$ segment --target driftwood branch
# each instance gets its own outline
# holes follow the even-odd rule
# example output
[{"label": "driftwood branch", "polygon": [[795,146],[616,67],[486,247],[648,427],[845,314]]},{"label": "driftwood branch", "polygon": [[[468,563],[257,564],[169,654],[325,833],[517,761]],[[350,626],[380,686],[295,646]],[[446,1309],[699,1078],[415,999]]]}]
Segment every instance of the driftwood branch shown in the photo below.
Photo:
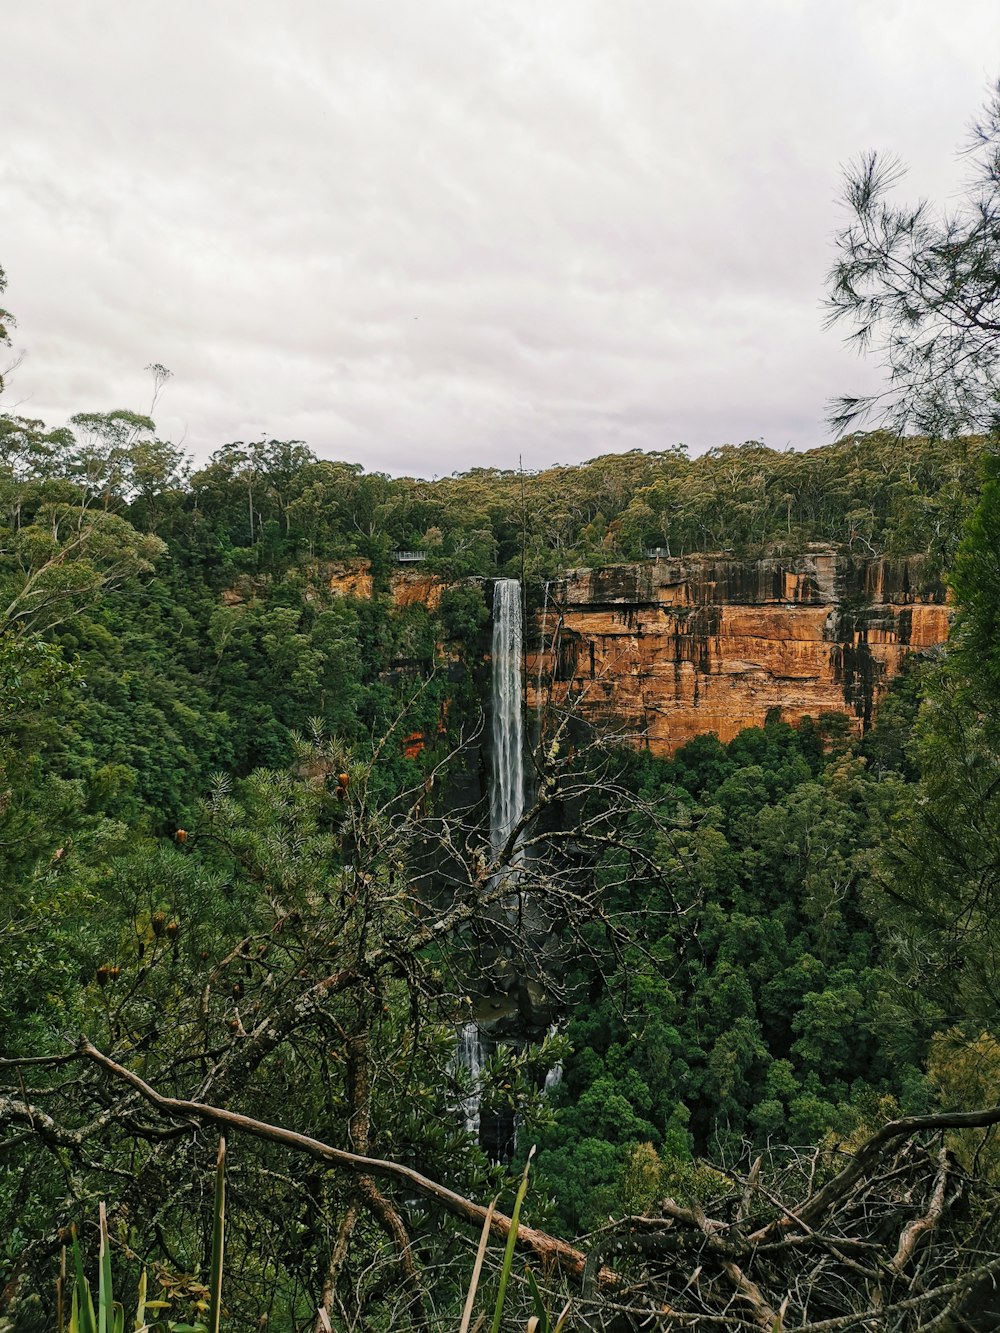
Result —
[{"label": "driftwood branch", "polygon": [[901,1235],[896,1253],[889,1263],[889,1270],[898,1275],[901,1274],[913,1255],[916,1248],[923,1238],[936,1228],[944,1210],[946,1189],[948,1176],[948,1152],[946,1147],[941,1146],[938,1156],[938,1167],[930,1201],[926,1214],[908,1224]]},{"label": "driftwood branch", "polygon": [[[656,1311],[682,1327],[731,1327],[763,1332],[780,1326],[803,1333],[836,1333],[877,1320],[896,1330],[937,1329],[993,1306],[1000,1267],[998,1250],[968,1223],[953,1237],[943,1224],[958,1186],[977,1187],[977,1213],[995,1207],[999,1196],[987,1180],[966,1178],[939,1140],[931,1153],[919,1140],[946,1130],[982,1129],[1000,1123],[1000,1106],[979,1111],[899,1118],[873,1133],[818,1190],[809,1158],[754,1163],[745,1177],[735,1176],[736,1192],[719,1206],[663,1199],[654,1213],[619,1218],[596,1232],[584,1250],[544,1231],[519,1225],[515,1237],[544,1273],[573,1281],[581,1309],[592,1310],[597,1329],[616,1312]],[[79,1127],[66,1128],[26,1099],[0,1098],[0,1118],[54,1147],[77,1153],[112,1123],[133,1137],[186,1133],[193,1125],[240,1132],[306,1155],[346,1176],[348,1214],[332,1246],[323,1293],[317,1292],[314,1333],[333,1325],[336,1286],[359,1211],[368,1213],[391,1238],[404,1287],[420,1291],[404,1216],[393,1199],[416,1193],[461,1222],[501,1240],[509,1236],[513,1222],[406,1165],[369,1155],[368,1135],[369,1086],[363,1038],[350,1042],[348,1149],[216,1105],[166,1095],[83,1038],[74,1057],[122,1085],[122,1096],[106,1097],[97,1117]],[[156,1112],[147,1126],[135,1124],[135,1106],[145,1104]],[[769,1210],[770,1221],[749,1222],[758,1206]]]},{"label": "driftwood branch", "polygon": [[750,1237],[751,1242],[760,1242],[771,1236],[775,1230],[788,1230],[800,1222],[811,1226],[844,1199],[853,1186],[870,1174],[891,1144],[918,1134],[949,1130],[986,1128],[1000,1123],[1000,1104],[980,1111],[943,1113],[921,1116],[911,1116],[888,1122],[866,1141],[849,1160],[846,1166],[800,1207],[787,1216],[770,1223]]},{"label": "driftwood branch", "polygon": [[[78,1045],[81,1054],[133,1088],[156,1109],[169,1116],[190,1122],[215,1125],[238,1131],[294,1149],[333,1166],[351,1171],[361,1181],[366,1175],[402,1183],[433,1200],[447,1212],[467,1223],[482,1227],[487,1217],[487,1209],[404,1165],[337,1148],[303,1134],[226,1109],[161,1094],[139,1076],[105,1055],[84,1036]],[[533,1252],[540,1261],[555,1265],[574,1276],[582,1275],[587,1260],[584,1253],[556,1237],[521,1224],[517,1229],[518,1242]],[[492,1233],[505,1239],[512,1227],[511,1218],[495,1211],[491,1220]],[[615,1275],[604,1269],[598,1280],[615,1282]]]}]

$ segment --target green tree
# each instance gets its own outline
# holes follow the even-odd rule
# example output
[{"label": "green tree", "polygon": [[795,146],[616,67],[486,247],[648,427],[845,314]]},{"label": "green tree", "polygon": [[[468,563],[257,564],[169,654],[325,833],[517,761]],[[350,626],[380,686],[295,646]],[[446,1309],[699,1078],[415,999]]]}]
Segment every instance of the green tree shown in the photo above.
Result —
[{"label": "green tree", "polygon": [[[945,669],[928,682],[914,753],[922,772],[919,799],[899,809],[893,836],[874,860],[879,871],[870,901],[903,985],[889,988],[884,1001],[889,1043],[912,1058],[936,1027],[967,1028],[971,1037],[1000,1030],[996,888],[1000,853],[995,835],[998,763],[994,739],[1000,714],[1000,666],[996,647],[1000,615],[1000,481],[995,454],[1000,416],[998,365],[1000,350],[1000,82],[974,131],[972,153],[975,175],[956,208],[936,214],[926,202],[907,209],[890,202],[900,168],[870,155],[848,174],[847,200],[852,219],[838,238],[839,256],[830,278],[831,321],[853,321],[859,347],[879,350],[886,364],[890,383],[880,396],[841,399],[834,417],[843,424],[880,406],[898,429],[914,424],[938,435],[972,429],[989,433],[982,492],[958,551],[951,580],[959,611]],[[909,471],[897,477],[892,504],[918,513],[916,474]],[[936,522],[933,503],[924,503],[926,519]],[[896,515],[902,533],[915,529]],[[939,474],[948,488],[947,465]]]},{"label": "green tree", "polygon": [[900,433],[909,426],[936,435],[996,430],[1000,417],[998,354],[1000,345],[1000,82],[973,131],[974,176],[955,207],[937,212],[926,202],[900,207],[891,198],[902,172],[899,162],[869,153],[847,171],[845,200],[851,219],[836,238],[838,256],[829,277],[829,323],[853,323],[852,339],[862,351],[875,350],[887,368],[890,384],[880,395],[839,398],[832,411],[831,422],[840,430],[879,408]]}]

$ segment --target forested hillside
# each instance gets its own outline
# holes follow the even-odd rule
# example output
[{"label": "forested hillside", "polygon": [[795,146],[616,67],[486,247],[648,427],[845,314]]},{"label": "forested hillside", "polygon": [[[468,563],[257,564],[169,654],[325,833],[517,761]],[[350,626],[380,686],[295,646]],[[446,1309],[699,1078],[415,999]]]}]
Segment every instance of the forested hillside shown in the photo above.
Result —
[{"label": "forested hillside", "polygon": [[[291,736],[313,718],[347,740],[382,732],[400,704],[384,673],[403,658],[429,669],[442,636],[471,645],[486,615],[485,600],[460,586],[449,591],[435,616],[419,605],[391,611],[387,595],[398,549],[423,552],[422,569],[455,580],[523,572],[529,599],[541,596],[538,580],[575,565],[641,557],[651,546],[683,551],[797,551],[813,542],[862,554],[927,552],[943,568],[976,495],[982,442],[911,440],[902,451],[890,435],[860,435],[823,450],[778,453],[754,444],[725,448],[689,461],[682,452],[613,456],[533,475],[479,471],[434,482],[394,479],[318,458],[297,441],[225,446],[197,472],[175,447],[157,439],[153,421],[129,411],[82,415],[57,431],[9,414],[0,419],[4,511],[9,534],[3,569],[6,641],[14,654],[47,645],[87,682],[85,691],[65,685],[72,702],[60,727],[49,726],[45,763],[63,778],[88,780],[99,769],[113,809],[170,823],[216,769],[236,774],[289,760]],[[354,556],[371,562],[376,596],[359,600],[323,594],[331,566]],[[444,686],[436,679],[425,693],[412,730],[430,718]]]},{"label": "forested hillside", "polygon": [[[14,1329],[53,1327],[53,1281],[74,1224],[90,1264],[99,1202],[105,1202],[118,1291],[133,1303],[145,1268],[159,1326],[183,1329],[205,1314],[217,1131],[230,1135],[225,1302],[229,1328],[457,1328],[486,1206],[498,1195],[502,1235],[529,1147],[537,1145],[519,1239],[552,1316],[568,1294],[583,1327],[635,1327],[669,1304],[689,1327],[772,1328],[793,1291],[796,1328],[849,1327],[881,1308],[901,1330],[953,1307],[959,1327],[989,1327],[999,1179],[990,1112],[962,1119],[1000,1097],[995,891],[998,843],[996,463],[984,439],[859,434],[802,454],[748,443],[689,459],[682,450],[616,455],[537,473],[475,471],[436,481],[395,479],[319,458],[299,441],[226,445],[198,470],[141,415],[116,411],[75,417],[64,429],[2,416],[0,940],[2,1315]],[[668,760],[611,749],[576,724],[571,702],[536,721],[528,807],[517,837],[489,845],[482,715],[489,681],[490,579],[521,577],[529,602],[558,571],[667,551],[798,552],[813,544],[863,555],[923,554],[951,580],[962,616],[950,653],[912,661],[861,741],[834,715],[787,726],[778,715],[726,745],[706,734]],[[501,1042],[485,1072],[482,1106],[518,1125],[514,1161],[491,1162],[465,1125],[469,1075],[455,1063],[456,1032],[488,999],[485,958],[526,974],[546,1040]],[[423,602],[392,595],[398,551],[418,552],[440,595]],[[508,1308],[511,1328],[532,1303],[518,1258]],[[363,596],[343,583],[358,557],[372,576]],[[483,1291],[494,1292],[499,1255],[488,1258]]]}]

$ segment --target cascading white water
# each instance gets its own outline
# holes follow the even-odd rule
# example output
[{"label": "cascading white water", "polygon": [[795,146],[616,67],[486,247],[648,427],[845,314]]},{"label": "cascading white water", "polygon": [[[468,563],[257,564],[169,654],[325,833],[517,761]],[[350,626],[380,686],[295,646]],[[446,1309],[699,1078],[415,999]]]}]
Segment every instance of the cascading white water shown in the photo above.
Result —
[{"label": "cascading white water", "polygon": [[522,692],[523,627],[520,582],[513,579],[499,579],[495,585],[493,609],[492,666],[492,772],[490,818],[491,847],[495,856],[501,852],[524,811],[524,744]]},{"label": "cascading white water", "polygon": [[[493,609],[492,664],[492,767],[490,791],[490,840],[493,857],[499,857],[524,813],[524,737],[522,673],[523,647],[523,625],[520,582],[512,579],[500,579],[495,586]],[[458,1030],[454,1065],[468,1072],[470,1089],[459,1105],[467,1131],[479,1136],[482,1073],[487,1059],[487,1041],[477,1023],[469,1021]],[[518,871],[508,872],[511,883],[512,898],[516,899],[515,884]]]},{"label": "cascading white water", "polygon": [[[563,1074],[563,1066],[560,1060],[555,1065],[551,1066],[547,1071],[544,1079],[543,1090],[546,1094],[552,1091],[561,1083]],[[549,1029],[547,1034],[550,1038],[556,1034],[558,1029],[556,1024],[552,1024]]]},{"label": "cascading white water", "polygon": [[471,1086],[468,1094],[460,1103],[466,1130],[478,1137],[480,1125],[481,1074],[485,1063],[485,1054],[481,1032],[476,1022],[469,1022],[460,1027],[454,1058],[454,1064],[468,1072]]}]

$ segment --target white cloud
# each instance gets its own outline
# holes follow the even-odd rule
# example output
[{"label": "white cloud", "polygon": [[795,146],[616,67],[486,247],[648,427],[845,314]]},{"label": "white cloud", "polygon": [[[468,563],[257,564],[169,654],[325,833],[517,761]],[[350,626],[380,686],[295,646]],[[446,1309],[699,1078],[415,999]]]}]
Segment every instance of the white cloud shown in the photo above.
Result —
[{"label": "white cloud", "polygon": [[27,359],[10,382],[5,402],[58,423],[75,411],[148,404],[147,362],[162,361],[176,373],[160,403],[161,428],[204,457],[226,440],[260,435],[304,438],[319,452],[394,471],[447,472],[475,463],[545,465],[619,448],[711,445],[760,435],[778,446],[820,443],[825,399],[877,379],[821,327],[820,296],[836,223],[839,165],[869,146],[893,150],[912,162],[912,191],[947,198],[963,177],[954,153],[994,71],[982,60],[1000,47],[1000,11],[988,0],[947,11],[924,0],[904,4],[630,0],[395,0],[295,0],[291,4],[42,0],[5,16],[3,227],[0,249]]}]

